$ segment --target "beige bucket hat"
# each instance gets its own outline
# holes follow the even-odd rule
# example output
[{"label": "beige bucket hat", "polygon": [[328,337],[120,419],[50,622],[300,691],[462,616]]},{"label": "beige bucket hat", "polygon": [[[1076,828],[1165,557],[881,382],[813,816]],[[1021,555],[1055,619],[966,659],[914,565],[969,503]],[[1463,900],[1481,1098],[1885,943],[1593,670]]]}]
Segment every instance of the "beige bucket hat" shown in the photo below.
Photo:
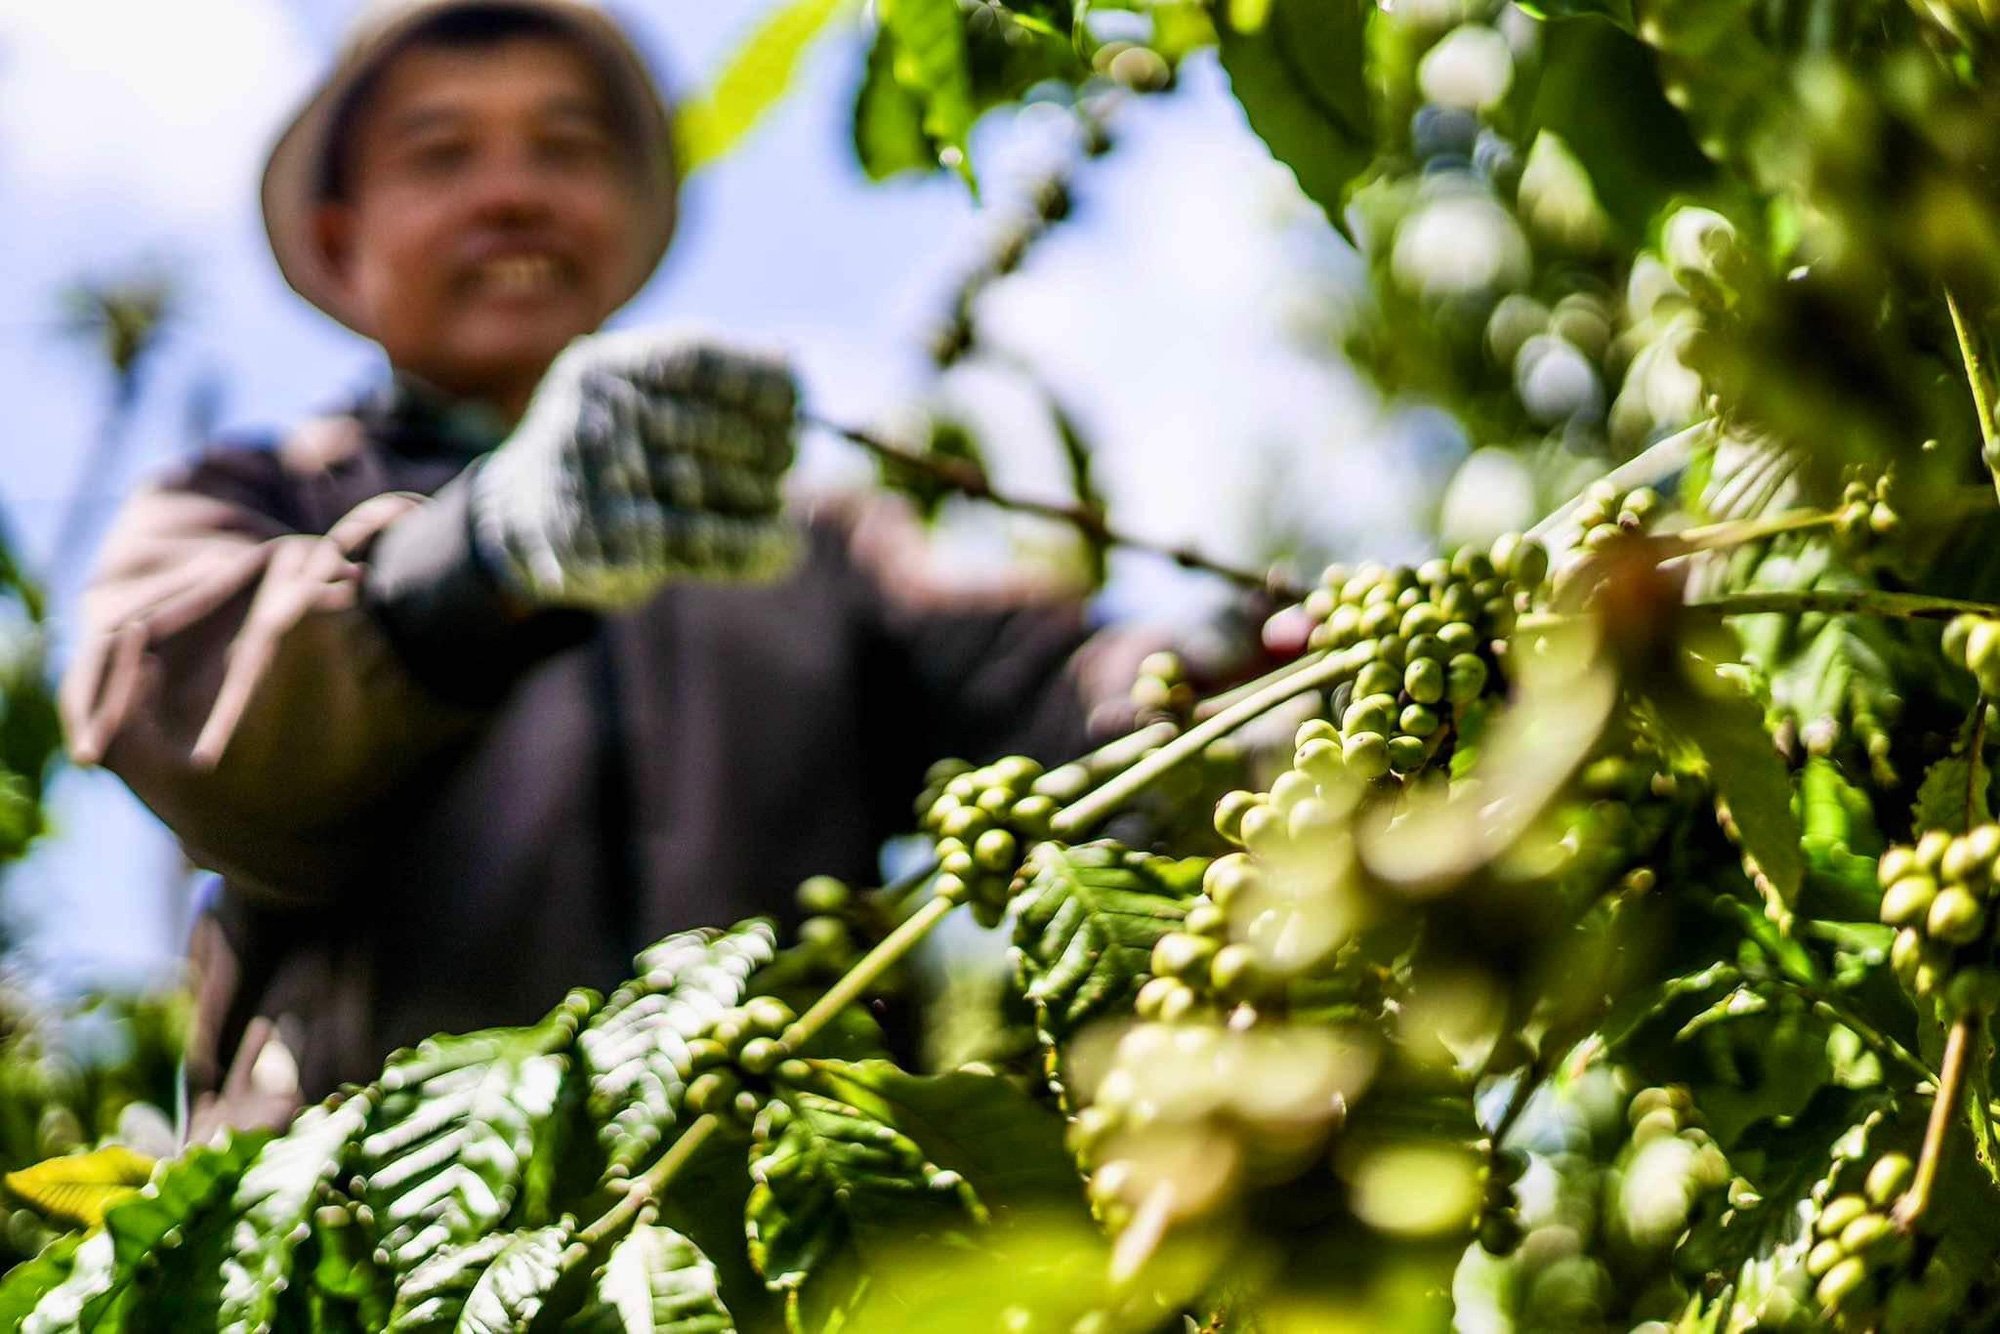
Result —
[{"label": "beige bucket hat", "polygon": [[546,16],[570,31],[603,69],[614,97],[643,137],[645,176],[642,187],[650,235],[621,300],[637,294],[664,256],[677,224],[679,171],[673,148],[671,113],[660,87],[628,35],[594,0],[369,0],[349,35],[331,72],[300,109],[271,152],[262,178],[261,203],[267,234],[281,272],[293,289],[332,318],[364,335],[357,313],[346,307],[341,286],[315,238],[313,216],[322,199],[330,134],[352,91],[400,49],[407,36],[422,25],[455,10],[498,8]]}]

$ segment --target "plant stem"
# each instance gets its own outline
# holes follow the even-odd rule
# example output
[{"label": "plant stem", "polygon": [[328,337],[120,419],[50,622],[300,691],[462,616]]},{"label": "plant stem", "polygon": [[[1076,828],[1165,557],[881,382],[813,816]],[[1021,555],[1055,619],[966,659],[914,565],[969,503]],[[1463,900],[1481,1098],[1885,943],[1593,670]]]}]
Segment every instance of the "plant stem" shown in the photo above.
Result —
[{"label": "plant stem", "polygon": [[[1704,420],[1652,445],[1600,479],[1622,492],[1660,482],[1686,466],[1692,455],[1694,442],[1713,427],[1712,421]],[[1544,542],[1555,532],[1561,529],[1584,498],[1580,493],[1550,512],[1530,528],[1525,536]]]},{"label": "plant stem", "polygon": [[1984,777],[1983,754],[1985,738],[1987,699],[1983,691],[1976,695],[1969,720],[1966,752],[1967,764],[1967,778],[1964,809],[1964,830],[1968,833],[1987,821],[1987,809],[1984,793]]},{"label": "plant stem", "polygon": [[1947,306],[1958,343],[1980,430],[1983,459],[1995,478],[1996,494],[2000,494],[2000,421],[1996,421],[1994,397],[1983,361],[1980,335],[1970,325],[1954,294],[1948,288],[1945,293]]},{"label": "plant stem", "polygon": [[1118,737],[1074,761],[1089,771],[1095,781],[1101,782],[1128,768],[1151,752],[1175,739],[1180,733],[1179,725],[1170,721],[1160,721],[1145,725],[1133,732]]},{"label": "plant stem", "polygon": [[1489,1136],[1490,1155],[1497,1155],[1504,1146],[1504,1142],[1528,1107],[1534,1092],[1548,1075],[1539,1056],[1520,1070],[1519,1083],[1510,1091],[1508,1101]]},{"label": "plant stem", "polygon": [[939,870],[939,861],[933,856],[928,858],[918,867],[876,891],[880,902],[898,906],[905,902]]},{"label": "plant stem", "polygon": [[786,1048],[796,1053],[843,1009],[859,1000],[873,983],[911,951],[956,905],[950,900],[933,897],[866,954],[783,1033],[781,1040]]},{"label": "plant stem", "polygon": [[1668,560],[1688,554],[1737,546],[1786,533],[1831,526],[1837,517],[1832,513],[1816,510],[1805,510],[1749,519],[1731,520],[1689,528],[1673,533],[1663,534],[1659,540],[1678,549]]},{"label": "plant stem", "polygon": [[1262,676],[1200,701],[1193,712],[1198,721],[1207,719],[1289,675],[1309,668],[1317,659],[1315,655],[1308,655],[1296,659]]},{"label": "plant stem", "polygon": [[1942,619],[1965,613],[2000,617],[2000,605],[1924,594],[1894,592],[1872,589],[1810,589],[1761,591],[1732,593],[1688,603],[1689,608],[1727,616],[1773,613],[1869,614],[1910,619]]},{"label": "plant stem", "polygon": [[1096,509],[1088,506],[1041,501],[997,491],[979,466],[962,460],[934,458],[891,443],[871,433],[807,414],[801,420],[840,437],[886,460],[921,473],[954,492],[1010,510],[1065,523],[1092,540],[1157,555],[1181,567],[1214,574],[1246,588],[1262,591],[1285,603],[1302,600],[1306,591],[1273,572],[1260,572],[1219,562],[1189,547],[1166,544],[1132,535],[1112,526]]},{"label": "plant stem", "polygon": [[1782,982],[1795,990],[1805,999],[1816,1016],[1849,1029],[1859,1038],[1864,1046],[1902,1066],[1918,1079],[1927,1081],[1933,1076],[1929,1068],[1907,1048],[1858,1015],[1813,989],[1781,977]]},{"label": "plant stem", "polygon": [[1053,831],[1058,838],[1074,838],[1094,827],[1171,769],[1204,751],[1210,744],[1296,696],[1334,683],[1357,670],[1358,662],[1351,650],[1304,660],[1310,665],[1282,668],[1254,684],[1258,687],[1068,806],[1054,816]]},{"label": "plant stem", "polygon": [[632,1181],[618,1201],[594,1222],[582,1230],[564,1254],[564,1267],[618,1239],[638,1220],[642,1213],[653,1208],[669,1184],[721,1126],[714,1115],[703,1115],[695,1120],[645,1173]]},{"label": "plant stem", "polygon": [[1914,1229],[1928,1208],[1943,1154],[1963,1088],[1978,1020],[1976,1014],[1966,1014],[1957,1019],[1949,1031],[1935,1097],[1912,1185],[1896,1205],[1893,1217],[1898,1228],[1906,1233]]}]

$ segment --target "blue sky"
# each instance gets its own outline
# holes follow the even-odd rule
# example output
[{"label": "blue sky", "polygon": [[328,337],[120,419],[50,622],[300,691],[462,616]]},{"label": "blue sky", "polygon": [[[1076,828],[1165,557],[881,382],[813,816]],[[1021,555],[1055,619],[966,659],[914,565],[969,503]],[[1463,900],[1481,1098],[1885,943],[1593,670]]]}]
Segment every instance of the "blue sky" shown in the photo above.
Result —
[{"label": "blue sky", "polygon": [[[267,255],[253,201],[263,149],[331,52],[352,5],[341,0],[84,0],[66,4],[0,3],[0,502],[30,560],[45,556],[63,507],[82,487],[104,507],[187,448],[190,405],[207,400],[226,429],[277,429],[381,373],[372,350],[289,295]],[[1128,107],[1120,122],[1124,147],[1080,178],[1077,216],[981,308],[993,342],[1025,357],[1086,416],[1116,516],[1133,529],[1243,558],[1274,496],[1329,544],[1390,554],[1408,550],[1414,479],[1390,457],[1392,431],[1346,369],[1290,345],[1284,331],[1299,302],[1322,298],[1350,263],[1247,129],[1212,63],[1192,63],[1179,93]],[[1062,149],[1058,117],[1034,115],[984,126],[974,146],[986,185],[984,212],[949,178],[870,186],[852,163],[846,119],[863,40],[853,27],[826,40],[788,101],[733,155],[688,184],[683,229],[661,274],[620,319],[625,324],[688,319],[790,348],[816,411],[862,424],[893,421],[927,382],[919,348],[941,296],[1030,178]],[[12,877],[7,898],[33,968],[57,982],[158,976],[179,950],[178,863],[170,842],[106,774],[66,773],[57,785],[57,833]],[[187,285],[187,311],[155,369],[119,467],[107,476],[80,477],[104,402],[101,373],[85,352],[52,336],[59,288],[74,277],[124,272],[153,259],[171,265]],[[627,0],[615,7],[678,87],[697,84],[759,15],[761,5]],[[992,426],[1001,482],[1043,492],[1058,485],[1054,442],[1006,375],[972,371],[948,391]],[[1150,615],[1189,615],[1213,594],[1200,582],[1136,557],[1116,565],[1112,605]],[[950,541],[962,552],[1004,551],[1022,531],[993,517],[965,516]],[[860,474],[840,445],[814,443],[801,466],[822,480]],[[74,572],[56,582],[58,653],[67,627]]]}]

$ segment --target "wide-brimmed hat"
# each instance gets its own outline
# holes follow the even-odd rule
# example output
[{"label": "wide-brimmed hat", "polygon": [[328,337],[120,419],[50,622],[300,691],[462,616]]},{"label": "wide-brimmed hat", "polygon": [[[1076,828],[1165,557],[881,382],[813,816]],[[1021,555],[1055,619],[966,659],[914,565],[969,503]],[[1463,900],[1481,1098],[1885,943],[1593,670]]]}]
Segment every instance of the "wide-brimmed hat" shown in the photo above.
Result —
[{"label": "wide-brimmed hat", "polygon": [[261,203],[267,234],[282,275],[301,296],[342,324],[365,333],[317,239],[312,218],[324,195],[331,135],[354,90],[393,56],[416,29],[454,10],[501,8],[546,16],[575,37],[603,71],[617,106],[641,137],[642,187],[648,237],[620,300],[636,295],[664,256],[676,226],[679,171],[674,155],[669,106],[650,70],[627,34],[592,0],[371,0],[353,27],[332,70],[299,110],[272,150],[262,178]]}]

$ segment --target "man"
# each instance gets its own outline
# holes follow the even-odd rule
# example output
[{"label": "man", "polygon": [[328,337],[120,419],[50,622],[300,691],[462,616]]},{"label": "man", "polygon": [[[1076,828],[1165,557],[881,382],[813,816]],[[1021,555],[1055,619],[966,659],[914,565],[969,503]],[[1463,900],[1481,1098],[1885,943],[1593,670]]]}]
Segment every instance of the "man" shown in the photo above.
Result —
[{"label": "man", "polygon": [[275,1120],[429,1033],[530,1020],[573,985],[615,982],[638,946],[671,930],[784,910],[791,885],[817,871],[866,879],[882,837],[905,828],[924,765],[937,756],[1072,752],[1084,736],[1086,641],[1075,606],[946,604],[873,569],[856,534],[780,514],[779,484],[792,455],[796,390],[782,360],[681,337],[589,334],[639,289],[664,252],[674,227],[676,179],[665,108],[628,40],[585,0],[409,0],[370,11],[333,73],[276,146],[264,180],[264,217],[282,271],[303,297],[382,347],[395,376],[391,390],[267,449],[217,449],[130,501],[111,535],[85,606],[86,641],[64,687],[73,754],[117,771],[224,885],[194,931],[197,1016],[188,1069],[201,1120]]}]

